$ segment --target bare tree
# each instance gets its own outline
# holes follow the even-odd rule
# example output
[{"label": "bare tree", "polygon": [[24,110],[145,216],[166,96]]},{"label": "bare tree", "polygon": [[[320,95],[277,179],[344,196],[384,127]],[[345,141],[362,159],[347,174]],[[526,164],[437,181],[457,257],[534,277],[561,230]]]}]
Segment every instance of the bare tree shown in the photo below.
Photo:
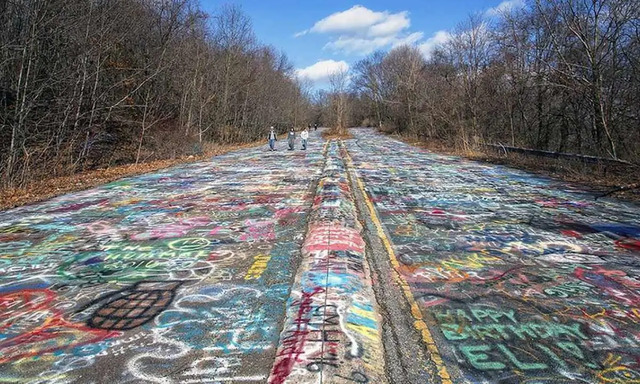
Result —
[{"label": "bare tree", "polygon": [[334,123],[334,127],[338,134],[345,134],[348,127],[348,106],[349,74],[345,69],[332,73],[329,79],[331,90],[330,98],[331,102],[331,107],[334,113],[335,118]]},{"label": "bare tree", "polygon": [[308,90],[295,80],[292,65],[285,55],[257,43],[249,19],[237,6],[223,6],[211,16],[202,12],[194,0],[174,0],[155,2],[136,0],[100,1],[37,1],[15,0],[0,3],[0,102],[0,173],[3,187],[21,185],[38,178],[73,173],[87,168],[107,166],[113,163],[133,163],[199,152],[210,141],[230,143],[262,138],[266,124],[291,124],[305,119],[311,109]]},{"label": "bare tree", "polygon": [[374,107],[376,121],[378,128],[382,128],[383,120],[383,109],[384,97],[382,91],[382,83],[383,79],[382,68],[382,63],[385,56],[384,52],[378,51],[368,57],[357,62],[353,67],[352,71],[354,74],[354,87],[356,91],[361,93],[373,103]]},{"label": "bare tree", "polygon": [[455,30],[450,40],[422,61],[412,48],[402,47],[368,57],[354,65],[354,88],[358,94],[351,102],[370,106],[358,110],[370,111],[367,118],[380,122],[387,130],[437,139],[462,149],[470,148],[476,141],[497,142],[554,151],[567,151],[640,161],[640,132],[637,128],[640,121],[636,100],[640,94],[640,78],[637,74],[640,61],[640,4],[622,0],[529,0],[523,9],[514,8],[489,21],[473,14]]}]

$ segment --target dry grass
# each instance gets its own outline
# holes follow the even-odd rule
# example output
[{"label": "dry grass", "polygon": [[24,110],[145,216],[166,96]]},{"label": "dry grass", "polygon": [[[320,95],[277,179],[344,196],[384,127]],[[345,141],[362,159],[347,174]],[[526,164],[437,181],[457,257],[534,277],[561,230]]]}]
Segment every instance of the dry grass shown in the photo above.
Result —
[{"label": "dry grass", "polygon": [[126,177],[152,172],[180,164],[200,161],[235,150],[264,144],[262,141],[247,144],[235,145],[219,145],[211,144],[206,146],[206,154],[199,156],[188,156],[167,160],[159,160],[146,163],[125,165],[93,170],[72,175],[41,180],[33,182],[22,188],[17,188],[0,190],[0,210],[11,208],[44,200],[63,194],[87,189]]},{"label": "dry grass", "polygon": [[326,140],[336,139],[337,140],[344,140],[353,139],[354,137],[348,130],[343,134],[339,133],[337,129],[333,128],[329,128],[331,129],[327,129],[322,132],[322,137]]},{"label": "dry grass", "polygon": [[524,170],[538,175],[545,176],[573,183],[581,184],[586,189],[595,191],[603,194],[627,187],[628,189],[614,192],[609,196],[640,203],[640,169],[622,164],[611,165],[597,164],[587,164],[575,161],[570,161],[563,159],[552,159],[531,155],[512,153],[505,154],[492,151],[469,150],[465,151],[455,149],[443,141],[421,141],[414,138],[408,138],[400,136],[394,137],[409,144],[429,150],[436,153],[460,156],[472,160],[502,165]]}]

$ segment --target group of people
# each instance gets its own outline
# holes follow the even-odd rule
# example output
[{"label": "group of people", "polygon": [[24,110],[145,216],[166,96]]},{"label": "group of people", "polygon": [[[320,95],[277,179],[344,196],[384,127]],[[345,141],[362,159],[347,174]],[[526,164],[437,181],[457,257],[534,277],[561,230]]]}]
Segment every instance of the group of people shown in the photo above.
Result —
[{"label": "group of people", "polygon": [[[309,131],[311,128],[311,124],[300,133],[301,143],[301,149],[306,150],[309,137]],[[269,146],[271,151],[275,151],[275,143],[277,140],[277,135],[273,126],[271,126],[270,131],[268,135],[268,140]],[[296,135],[294,128],[292,127],[288,133],[287,136],[288,150],[294,150]],[[313,129],[317,130],[318,127],[316,123]]]}]

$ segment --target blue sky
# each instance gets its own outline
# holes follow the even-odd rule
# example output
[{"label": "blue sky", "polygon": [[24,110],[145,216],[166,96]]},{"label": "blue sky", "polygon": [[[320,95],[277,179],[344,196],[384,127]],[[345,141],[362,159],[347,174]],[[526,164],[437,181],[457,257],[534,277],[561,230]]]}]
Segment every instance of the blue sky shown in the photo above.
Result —
[{"label": "blue sky", "polygon": [[[522,6],[524,0],[450,0],[446,1],[424,0],[385,0],[357,1],[314,0],[236,0],[228,3],[240,5],[243,11],[251,17],[256,35],[261,42],[272,45],[286,53],[298,70],[299,76],[313,82],[317,88],[326,85],[328,74],[346,68],[376,49],[388,50],[395,45],[406,43],[417,45],[427,57],[436,44],[447,40],[451,31],[471,13],[481,13],[493,17],[499,10]],[[201,0],[202,8],[213,13],[222,2],[209,0]]]}]

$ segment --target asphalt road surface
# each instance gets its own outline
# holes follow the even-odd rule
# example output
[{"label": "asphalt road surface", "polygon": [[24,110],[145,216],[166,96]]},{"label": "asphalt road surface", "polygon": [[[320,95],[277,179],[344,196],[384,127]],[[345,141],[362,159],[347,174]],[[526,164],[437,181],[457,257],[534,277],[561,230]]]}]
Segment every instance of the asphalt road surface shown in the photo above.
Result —
[{"label": "asphalt road surface", "polygon": [[507,168],[433,154],[364,129],[354,129],[355,140],[325,142],[313,131],[307,151],[286,151],[282,142],[275,153],[263,147],[233,152],[201,163],[180,166],[0,213],[0,383],[613,383],[640,383],[640,279],[640,207],[611,199],[594,200],[594,195],[579,187]]}]

